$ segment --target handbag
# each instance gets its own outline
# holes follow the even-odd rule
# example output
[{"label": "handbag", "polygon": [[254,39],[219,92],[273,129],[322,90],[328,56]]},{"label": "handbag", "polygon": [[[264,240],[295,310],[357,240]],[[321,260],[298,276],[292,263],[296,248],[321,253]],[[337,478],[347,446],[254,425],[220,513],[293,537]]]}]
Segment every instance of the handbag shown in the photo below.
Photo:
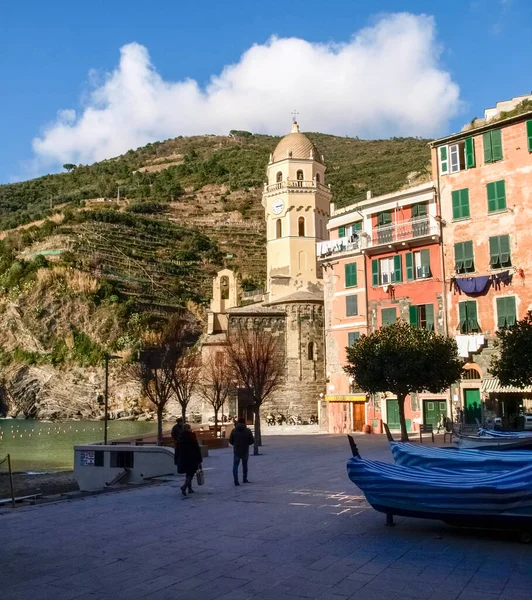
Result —
[{"label": "handbag", "polygon": [[204,473],[201,467],[200,467],[197,472],[196,475],[197,479],[197,483],[199,486],[204,485],[205,481],[205,478]]}]

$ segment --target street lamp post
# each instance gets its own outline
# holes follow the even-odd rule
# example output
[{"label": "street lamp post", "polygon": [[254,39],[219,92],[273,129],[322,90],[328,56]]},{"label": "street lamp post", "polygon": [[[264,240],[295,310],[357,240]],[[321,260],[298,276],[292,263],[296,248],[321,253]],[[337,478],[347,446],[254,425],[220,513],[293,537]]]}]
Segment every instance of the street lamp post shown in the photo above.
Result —
[{"label": "street lamp post", "polygon": [[107,445],[108,437],[108,431],[107,427],[108,419],[108,369],[109,361],[113,359],[117,359],[121,357],[114,355],[110,355],[106,353],[104,357],[105,361],[105,381],[104,404],[104,445]]}]

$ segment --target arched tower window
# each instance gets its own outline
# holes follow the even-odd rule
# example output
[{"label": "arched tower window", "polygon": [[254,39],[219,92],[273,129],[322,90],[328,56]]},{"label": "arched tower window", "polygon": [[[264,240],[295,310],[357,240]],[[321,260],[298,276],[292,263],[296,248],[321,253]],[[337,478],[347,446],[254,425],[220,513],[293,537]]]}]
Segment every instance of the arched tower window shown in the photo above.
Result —
[{"label": "arched tower window", "polygon": [[316,182],[319,183],[320,183],[321,177],[320,179],[320,174],[318,173],[316,173]]},{"label": "arched tower window", "polygon": [[282,180],[283,176],[281,171],[278,171],[276,175],[276,181],[277,183],[282,182]]},{"label": "arched tower window", "polygon": [[303,170],[298,170],[296,173],[296,179],[299,181],[303,181],[304,179],[304,175]]},{"label": "arched tower window", "polygon": [[276,238],[278,239],[282,237],[282,223],[281,219],[277,219],[276,222]]},{"label": "arched tower window", "polygon": [[312,342],[311,341],[308,345],[308,360],[314,360],[314,343]]},{"label": "arched tower window", "polygon": [[298,234],[300,237],[304,237],[305,235],[305,218],[303,217],[299,217],[298,222]]}]

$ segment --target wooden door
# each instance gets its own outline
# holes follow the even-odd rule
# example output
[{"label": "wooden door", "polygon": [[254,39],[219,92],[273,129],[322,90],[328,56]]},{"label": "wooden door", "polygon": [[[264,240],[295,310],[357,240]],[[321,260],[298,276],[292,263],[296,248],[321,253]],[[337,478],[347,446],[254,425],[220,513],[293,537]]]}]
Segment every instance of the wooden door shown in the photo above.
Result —
[{"label": "wooden door", "polygon": [[352,404],[353,408],[353,431],[362,431],[365,423],[365,403],[357,402]]},{"label": "wooden door", "polygon": [[436,430],[440,420],[440,416],[443,414],[445,417],[447,414],[447,405],[445,401],[424,399],[423,402],[423,420],[424,424],[432,424]]}]

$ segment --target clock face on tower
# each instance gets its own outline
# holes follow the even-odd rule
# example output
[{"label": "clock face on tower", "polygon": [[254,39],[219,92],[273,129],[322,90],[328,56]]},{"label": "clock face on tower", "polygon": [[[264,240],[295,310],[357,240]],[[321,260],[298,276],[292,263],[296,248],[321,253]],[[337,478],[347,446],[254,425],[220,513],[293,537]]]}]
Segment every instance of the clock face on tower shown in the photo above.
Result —
[{"label": "clock face on tower", "polygon": [[281,213],[283,211],[284,207],[284,201],[280,199],[273,201],[272,210],[273,214],[277,215]]}]

